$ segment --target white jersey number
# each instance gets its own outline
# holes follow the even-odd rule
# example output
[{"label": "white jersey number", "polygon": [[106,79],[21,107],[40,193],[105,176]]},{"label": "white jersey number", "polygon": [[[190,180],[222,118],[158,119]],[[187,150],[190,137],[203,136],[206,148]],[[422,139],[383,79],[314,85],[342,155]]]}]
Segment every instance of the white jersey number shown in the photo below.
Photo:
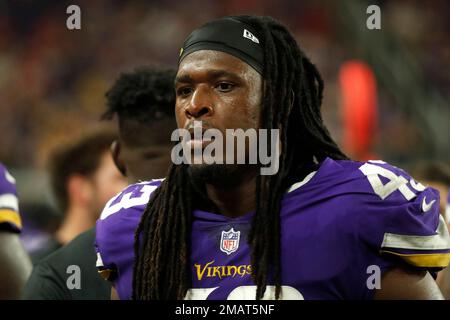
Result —
[{"label": "white jersey number", "polygon": [[[148,203],[150,196],[153,191],[157,189],[157,186],[149,185],[144,185],[140,190],[140,195],[136,197],[131,197],[134,192],[129,192],[124,194],[120,193],[108,201],[100,217],[101,221],[105,219],[112,214],[116,213],[122,209],[127,209],[133,207],[144,205]],[[111,205],[119,196],[123,195],[119,202],[118,202],[113,205]]]},{"label": "white jersey number", "polygon": [[[256,286],[239,286],[232,290],[228,296],[226,300],[254,300],[256,295]],[[206,300],[210,294],[214,291],[220,287],[215,287],[213,288],[197,288],[189,289],[186,295],[185,300]],[[304,300],[303,295],[296,289],[290,286],[282,286],[281,289],[282,289],[281,293],[280,300]],[[265,293],[262,300],[275,300],[275,286],[267,286]]]},{"label": "white jersey number", "polygon": [[[424,190],[425,188],[422,184],[415,182],[412,178],[409,182],[406,178],[402,176],[398,176],[393,172],[383,167],[369,163],[366,163],[359,168],[367,178],[375,193],[383,200],[397,190],[409,201],[417,196],[408,186],[408,182],[412,188],[419,192]],[[379,176],[386,178],[389,181],[384,185]]]}]

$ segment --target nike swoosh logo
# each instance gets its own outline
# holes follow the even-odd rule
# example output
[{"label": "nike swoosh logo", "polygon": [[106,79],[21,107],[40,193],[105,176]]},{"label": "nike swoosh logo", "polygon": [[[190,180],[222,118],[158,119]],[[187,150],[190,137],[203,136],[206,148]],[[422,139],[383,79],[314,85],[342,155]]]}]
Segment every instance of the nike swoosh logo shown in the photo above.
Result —
[{"label": "nike swoosh logo", "polygon": [[432,207],[436,200],[433,200],[429,203],[426,202],[426,196],[425,196],[422,201],[422,211],[425,212],[429,211]]}]

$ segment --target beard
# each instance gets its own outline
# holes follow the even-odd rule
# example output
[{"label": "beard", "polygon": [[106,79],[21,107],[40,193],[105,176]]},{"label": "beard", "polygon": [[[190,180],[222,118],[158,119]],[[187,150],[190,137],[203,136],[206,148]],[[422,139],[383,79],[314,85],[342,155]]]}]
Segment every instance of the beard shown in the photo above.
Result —
[{"label": "beard", "polygon": [[188,165],[188,174],[193,185],[197,190],[205,188],[205,184],[210,184],[217,187],[228,188],[239,185],[244,179],[248,179],[249,174],[256,172],[258,165],[238,164],[203,164],[199,165]]}]

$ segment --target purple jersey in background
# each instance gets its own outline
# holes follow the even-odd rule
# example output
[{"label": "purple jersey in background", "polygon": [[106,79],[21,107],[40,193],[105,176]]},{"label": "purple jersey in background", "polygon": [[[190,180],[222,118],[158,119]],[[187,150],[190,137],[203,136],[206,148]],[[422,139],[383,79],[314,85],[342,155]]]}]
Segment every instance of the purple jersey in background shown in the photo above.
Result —
[{"label": "purple jersey in background", "polygon": [[0,163],[0,230],[5,230],[15,232],[20,232],[22,227],[21,220],[19,213],[17,193],[14,177],[8,172],[4,165]]},{"label": "purple jersey in background", "polygon": [[446,222],[449,228],[450,228],[450,187],[447,192],[447,199],[446,203],[445,212]]},{"label": "purple jersey in background", "polygon": [[[450,259],[450,238],[444,222],[439,213],[439,195],[435,189],[423,187],[402,170],[380,161],[370,161],[366,163],[350,161],[336,161],[326,158],[318,169],[290,188],[282,200],[281,219],[282,299],[372,299],[375,290],[367,283],[374,270],[384,271],[401,263],[407,263],[418,268],[435,269],[447,266]],[[191,267],[192,273],[192,287],[187,294],[186,299],[255,299],[256,287],[251,279],[250,249],[247,243],[253,212],[237,218],[230,218],[214,213],[195,210],[193,214]],[[97,266],[101,273],[108,275],[113,271],[116,276],[111,278],[121,299],[130,299],[132,294],[132,273],[134,258],[134,234],[152,192],[160,185],[161,181],[151,181],[130,186],[108,202],[97,224],[96,248],[98,255]],[[273,299],[275,289],[269,284],[263,299]]]}]

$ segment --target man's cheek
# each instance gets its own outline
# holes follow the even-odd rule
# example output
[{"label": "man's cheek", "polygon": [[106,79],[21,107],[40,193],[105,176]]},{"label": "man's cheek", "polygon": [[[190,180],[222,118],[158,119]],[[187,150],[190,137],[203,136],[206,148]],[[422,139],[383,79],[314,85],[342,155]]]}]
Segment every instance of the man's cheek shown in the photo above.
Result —
[{"label": "man's cheek", "polygon": [[184,113],[185,108],[182,107],[181,104],[177,104],[175,108],[175,115],[177,126],[180,128],[183,123],[184,125],[185,115],[185,111]]}]

